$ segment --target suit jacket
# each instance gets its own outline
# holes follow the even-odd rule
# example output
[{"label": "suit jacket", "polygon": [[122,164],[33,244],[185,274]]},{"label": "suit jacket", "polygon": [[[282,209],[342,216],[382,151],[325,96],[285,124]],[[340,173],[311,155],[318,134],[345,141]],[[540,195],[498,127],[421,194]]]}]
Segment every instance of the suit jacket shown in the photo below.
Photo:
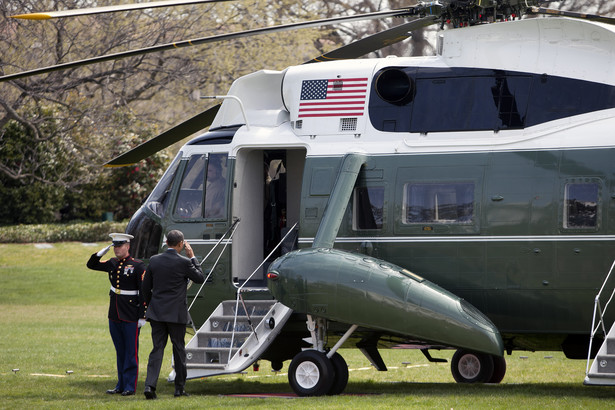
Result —
[{"label": "suit jacket", "polygon": [[190,259],[179,254],[173,249],[169,249],[163,253],[154,256],[150,259],[148,268],[143,279],[142,287],[147,307],[146,318],[161,322],[179,323],[184,324],[188,323],[188,316],[186,296],[188,279],[198,284],[204,283],[205,278],[196,258]]}]

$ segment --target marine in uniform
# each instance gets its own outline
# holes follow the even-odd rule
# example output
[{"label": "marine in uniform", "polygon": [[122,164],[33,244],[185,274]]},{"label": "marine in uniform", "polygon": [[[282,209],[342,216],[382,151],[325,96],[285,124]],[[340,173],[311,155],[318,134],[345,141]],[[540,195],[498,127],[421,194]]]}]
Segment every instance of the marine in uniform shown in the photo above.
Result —
[{"label": "marine in uniform", "polygon": [[[109,293],[110,299],[108,314],[110,334],[115,347],[116,353],[118,381],[114,389],[107,390],[107,394],[120,394],[124,396],[135,395],[138,372],[138,340],[140,328],[145,322],[146,305],[141,290],[141,282],[147,266],[141,261],[130,257],[130,240],[134,238],[131,234],[111,233],[112,244],[104,248],[91,256],[87,263],[89,269],[107,272],[111,285]],[[100,261],[112,246],[116,257],[103,262]]]}]

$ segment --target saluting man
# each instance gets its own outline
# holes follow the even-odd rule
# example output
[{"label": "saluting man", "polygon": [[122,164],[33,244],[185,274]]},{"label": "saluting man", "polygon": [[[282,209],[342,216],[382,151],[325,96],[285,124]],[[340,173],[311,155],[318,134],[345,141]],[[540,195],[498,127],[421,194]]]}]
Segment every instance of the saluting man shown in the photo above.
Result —
[{"label": "saluting man", "polygon": [[[136,390],[138,370],[138,339],[140,328],[145,322],[146,305],[141,290],[142,277],[146,269],[145,263],[130,256],[130,240],[134,238],[132,235],[120,233],[111,233],[112,244],[92,255],[87,263],[89,269],[108,272],[110,283],[110,302],[108,314],[110,332],[116,351],[118,381],[114,389],[107,390],[107,394],[120,394],[124,396],[134,395]],[[102,256],[106,254],[112,246],[116,257],[100,263]]]},{"label": "saluting man", "polygon": [[[188,321],[188,313],[186,296],[187,292],[187,284],[189,280],[201,285],[205,279],[201,268],[189,243],[185,241],[183,233],[178,230],[172,230],[167,235],[167,241],[168,249],[163,253],[151,257],[143,282],[143,292],[148,305],[147,318],[150,323],[153,348],[149,356],[144,394],[147,399],[157,399],[156,388],[164,354],[165,347],[170,337],[173,347],[173,354],[175,369],[175,397],[188,396],[184,389],[187,376],[185,342],[186,325]],[[184,248],[186,252],[186,257],[179,254]]]}]

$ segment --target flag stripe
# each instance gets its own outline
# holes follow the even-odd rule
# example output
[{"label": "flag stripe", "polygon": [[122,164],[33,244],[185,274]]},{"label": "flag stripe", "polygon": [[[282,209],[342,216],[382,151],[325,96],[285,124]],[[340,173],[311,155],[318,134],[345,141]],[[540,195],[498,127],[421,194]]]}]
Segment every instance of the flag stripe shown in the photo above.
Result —
[{"label": "flag stripe", "polygon": [[303,114],[299,115],[300,118],[313,117],[321,117],[350,116],[362,116],[364,112],[358,112],[354,113],[344,113],[343,115],[339,113],[323,113],[307,114]]},{"label": "flag stripe", "polygon": [[364,100],[359,100],[361,101],[343,101],[339,102],[335,101],[326,103],[327,102],[317,102],[303,103],[302,106],[307,106],[328,105],[351,105],[364,104]]},{"label": "flag stripe", "polygon": [[[310,108],[304,108],[306,109],[302,110],[303,112],[310,111],[331,111],[331,109],[329,108],[323,108],[314,107]],[[357,107],[337,107],[335,108],[337,111],[352,110],[356,110],[359,108]]]}]

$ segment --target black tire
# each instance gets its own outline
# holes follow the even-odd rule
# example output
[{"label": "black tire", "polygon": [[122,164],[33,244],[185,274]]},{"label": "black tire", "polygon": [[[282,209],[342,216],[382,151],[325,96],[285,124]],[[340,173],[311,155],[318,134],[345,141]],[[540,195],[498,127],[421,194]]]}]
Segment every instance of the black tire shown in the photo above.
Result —
[{"label": "black tire", "polygon": [[348,368],[347,364],[344,359],[340,354],[336,352],[331,358],[330,360],[333,366],[335,374],[333,384],[327,395],[337,395],[341,394],[344,390],[347,384],[349,376]]},{"label": "black tire", "polygon": [[505,358],[500,356],[492,356],[494,367],[493,373],[491,377],[487,383],[500,383],[503,379],[505,375],[507,366]]},{"label": "black tire", "polygon": [[288,375],[290,385],[294,392],[299,396],[319,396],[326,395],[331,389],[333,385],[335,373],[332,362],[328,359],[324,353],[313,350],[306,350],[296,355],[289,366]]},{"label": "black tire", "polygon": [[488,354],[474,352],[462,349],[458,349],[454,355],[451,362],[451,372],[456,382],[461,383],[483,383],[487,382],[491,379],[494,372],[494,366],[493,357]]}]

